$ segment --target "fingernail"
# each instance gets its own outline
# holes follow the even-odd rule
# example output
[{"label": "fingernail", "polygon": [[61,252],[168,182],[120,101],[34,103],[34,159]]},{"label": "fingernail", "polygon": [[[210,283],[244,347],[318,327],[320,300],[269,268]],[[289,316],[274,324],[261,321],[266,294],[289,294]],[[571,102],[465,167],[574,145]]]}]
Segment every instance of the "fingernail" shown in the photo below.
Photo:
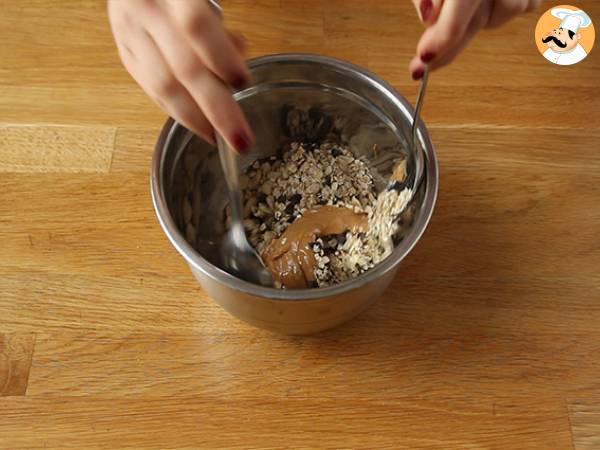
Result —
[{"label": "fingernail", "polygon": [[429,62],[435,58],[435,54],[431,52],[427,52],[422,55],[421,54],[421,59],[424,63],[428,63]]},{"label": "fingernail", "polygon": [[246,76],[244,75],[239,75],[238,77],[233,80],[232,84],[231,84],[234,89],[239,90],[243,89],[248,86],[248,81]]},{"label": "fingernail", "polygon": [[412,74],[413,81],[414,80],[418,80],[422,78],[424,73],[424,70],[422,69],[416,69]]},{"label": "fingernail", "polygon": [[233,135],[232,140],[233,145],[236,150],[240,153],[244,154],[248,152],[250,148],[251,142],[249,138],[245,132],[241,131]]},{"label": "fingernail", "polygon": [[433,8],[433,5],[431,0],[422,0],[420,4],[420,9],[422,21],[425,22],[428,20],[430,15]]}]

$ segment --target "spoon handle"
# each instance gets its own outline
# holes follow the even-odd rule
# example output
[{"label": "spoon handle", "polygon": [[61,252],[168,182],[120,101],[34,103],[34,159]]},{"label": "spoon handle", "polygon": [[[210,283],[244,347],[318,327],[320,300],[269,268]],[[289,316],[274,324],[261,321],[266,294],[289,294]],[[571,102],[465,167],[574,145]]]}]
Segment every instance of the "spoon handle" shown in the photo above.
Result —
[{"label": "spoon handle", "polygon": [[420,82],[420,84],[417,96],[411,132],[412,142],[412,147],[416,150],[415,146],[417,142],[417,136],[418,123],[420,120],[420,115],[422,107],[423,102],[425,97],[429,75],[429,64],[426,64],[424,72]]},{"label": "spoon handle", "polygon": [[411,131],[407,142],[409,153],[408,157],[414,167],[409,171],[404,180],[400,181],[396,180],[389,180],[387,188],[389,190],[393,189],[399,191],[407,188],[411,189],[414,195],[418,190],[424,177],[424,152],[420,151],[417,137],[421,111],[427,88],[430,68],[426,63],[423,76],[420,81],[420,83],[414,110],[412,120]]},{"label": "spoon handle", "polygon": [[239,179],[239,174],[236,154],[229,147],[221,136],[217,133],[216,138],[219,155],[224,173],[229,193],[230,204],[231,208],[232,228],[235,232],[243,230],[242,226],[243,214],[242,198]]},{"label": "spoon handle", "polygon": [[414,157],[414,169],[409,175],[404,183],[404,185],[412,188],[413,192],[417,191],[424,177],[424,164],[423,155],[419,150],[417,136],[421,111],[427,88],[430,69],[429,64],[426,64],[423,76],[421,79],[414,110],[411,131],[410,142],[412,154]]},{"label": "spoon handle", "polygon": [[223,13],[223,9],[218,0],[209,0],[209,3],[210,5],[218,15],[222,17]]}]

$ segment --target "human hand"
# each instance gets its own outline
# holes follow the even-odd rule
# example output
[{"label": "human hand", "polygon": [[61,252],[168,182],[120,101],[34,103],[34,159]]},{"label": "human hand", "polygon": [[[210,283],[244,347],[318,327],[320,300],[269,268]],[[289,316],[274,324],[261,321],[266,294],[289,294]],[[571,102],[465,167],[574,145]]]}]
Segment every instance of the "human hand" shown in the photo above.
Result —
[{"label": "human hand", "polygon": [[122,63],[136,81],[153,100],[168,114],[197,134],[214,144],[214,130],[218,131],[233,148],[243,153],[249,150],[253,137],[251,130],[239,106],[232,97],[231,88],[241,88],[249,82],[250,76],[243,58],[246,43],[241,35],[227,32],[219,15],[207,0],[108,0],[108,15]]},{"label": "human hand", "polygon": [[417,53],[410,63],[409,69],[414,79],[420,79],[423,75],[425,63],[430,63],[432,70],[448,64],[462,51],[477,32],[483,28],[500,26],[521,13],[535,11],[539,6],[542,0],[412,0],[426,28],[417,46]]}]

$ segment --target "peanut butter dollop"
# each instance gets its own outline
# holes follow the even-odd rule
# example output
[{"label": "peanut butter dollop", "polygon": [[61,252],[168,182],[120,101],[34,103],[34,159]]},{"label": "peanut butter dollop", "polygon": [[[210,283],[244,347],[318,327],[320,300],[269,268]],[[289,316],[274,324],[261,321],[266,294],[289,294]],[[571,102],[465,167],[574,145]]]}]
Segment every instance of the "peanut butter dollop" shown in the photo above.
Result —
[{"label": "peanut butter dollop", "polygon": [[327,205],[313,208],[289,225],[280,237],[271,241],[261,255],[264,262],[274,278],[287,288],[296,289],[307,288],[314,279],[314,272],[317,262],[311,245],[317,237],[338,234],[350,231],[365,231],[368,226],[368,218],[366,214],[355,213],[352,209]]}]

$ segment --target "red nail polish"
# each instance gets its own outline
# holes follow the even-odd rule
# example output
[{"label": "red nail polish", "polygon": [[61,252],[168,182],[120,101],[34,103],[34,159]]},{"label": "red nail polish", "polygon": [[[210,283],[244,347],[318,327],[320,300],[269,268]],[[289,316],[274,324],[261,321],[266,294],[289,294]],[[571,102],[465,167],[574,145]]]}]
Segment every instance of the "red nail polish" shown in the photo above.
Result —
[{"label": "red nail polish", "polygon": [[414,80],[418,80],[422,78],[424,74],[424,70],[422,69],[416,69],[412,74],[413,81]]},{"label": "red nail polish", "polygon": [[236,90],[240,90],[245,88],[248,84],[248,81],[245,75],[240,75],[232,81],[231,86]]},{"label": "red nail polish", "polygon": [[434,53],[430,52],[427,52],[422,55],[421,56],[421,60],[425,63],[427,63],[434,59],[436,55]]},{"label": "red nail polish", "polygon": [[251,144],[250,140],[246,134],[246,133],[242,131],[237,133],[233,135],[232,140],[233,145],[237,152],[244,154],[248,153]]},{"label": "red nail polish", "polygon": [[433,5],[431,0],[421,0],[420,7],[421,17],[424,23],[428,20],[433,8]]}]

